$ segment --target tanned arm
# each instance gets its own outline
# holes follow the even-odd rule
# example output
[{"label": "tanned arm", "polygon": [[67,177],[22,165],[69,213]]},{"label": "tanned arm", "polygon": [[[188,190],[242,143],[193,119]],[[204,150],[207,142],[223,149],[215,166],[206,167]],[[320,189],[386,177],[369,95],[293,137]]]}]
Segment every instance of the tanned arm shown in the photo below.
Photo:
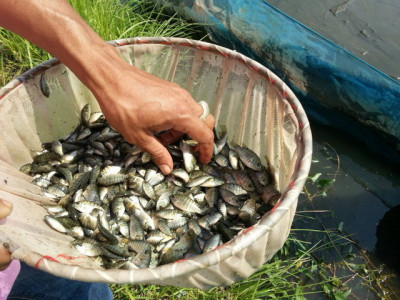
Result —
[{"label": "tanned arm", "polygon": [[[214,120],[211,115],[203,122],[199,118],[203,111],[201,106],[195,102],[188,92],[175,84],[164,80],[131,66],[122,60],[114,47],[103,41],[65,0],[1,0],[0,5],[0,26],[5,28],[23,37],[52,54],[68,67],[92,92],[96,98],[108,122],[125,137],[127,141],[137,145],[151,154],[153,159],[164,174],[169,173],[173,168],[172,159],[164,145],[179,137],[182,133],[186,133],[199,142],[199,161],[206,164],[211,159],[213,147],[213,132]],[[155,138],[152,131],[171,130],[159,140]]]}]

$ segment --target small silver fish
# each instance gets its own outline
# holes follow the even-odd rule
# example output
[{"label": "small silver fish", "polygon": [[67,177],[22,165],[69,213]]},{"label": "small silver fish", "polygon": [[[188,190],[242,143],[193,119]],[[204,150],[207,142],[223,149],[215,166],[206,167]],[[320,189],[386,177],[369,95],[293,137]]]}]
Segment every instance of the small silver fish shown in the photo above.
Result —
[{"label": "small silver fish", "polygon": [[144,236],[145,236],[142,224],[141,223],[135,216],[131,216],[129,226],[129,237],[133,240],[144,240]]},{"label": "small silver fish", "polygon": [[252,225],[279,200],[280,194],[276,189],[271,167],[265,168],[256,154],[247,148],[238,146],[231,148],[227,141],[228,132],[224,129],[214,143],[214,154],[209,165],[198,165],[194,149],[199,143],[186,137],[167,147],[173,158],[174,168],[171,175],[164,176],[155,165],[149,153],[125,141],[121,135],[109,126],[102,113],[91,113],[89,105],[85,105],[81,111],[81,123],[65,138],[42,144],[43,150],[34,154],[33,163],[20,168],[23,172],[34,177],[34,183],[42,186],[43,193],[57,202],[57,207],[49,208],[49,214],[44,221],[51,227],[76,239],[73,246],[83,253],[93,257],[102,267],[129,269],[153,267],[185,258],[190,258],[213,249],[219,245],[230,240],[247,226]]},{"label": "small silver fish", "polygon": [[208,180],[213,178],[213,177],[207,174],[192,178],[186,183],[186,187],[192,187],[199,186],[206,182]]},{"label": "small silver fish", "polygon": [[97,218],[87,213],[81,213],[79,216],[79,220],[82,225],[83,226],[88,229],[92,230],[96,230],[98,223],[98,222]]},{"label": "small silver fish", "polygon": [[205,253],[209,252],[213,250],[218,246],[221,244],[222,238],[220,234],[214,234],[216,235],[212,235],[206,242],[204,246],[203,251]]},{"label": "small silver fish", "polygon": [[76,240],[73,242],[73,246],[81,253],[87,256],[91,257],[101,255],[103,254],[102,248],[100,246],[97,241],[93,240]]},{"label": "small silver fish", "polygon": [[228,167],[229,165],[229,161],[228,157],[222,154],[223,153],[218,153],[218,154],[214,156],[214,159],[217,164],[222,167]]},{"label": "small silver fish", "polygon": [[79,211],[85,213],[90,213],[95,209],[102,210],[102,207],[99,205],[93,202],[87,201],[82,201],[74,203],[73,202],[72,206]]},{"label": "small silver fish", "polygon": [[251,192],[255,191],[255,188],[253,183],[251,179],[244,170],[233,170],[231,173],[234,178],[235,182],[241,186],[244,189],[249,192]]},{"label": "small silver fish", "polygon": [[281,193],[272,185],[266,186],[268,187],[263,188],[261,196],[262,200],[266,203],[272,206],[275,206],[280,198],[281,197]]},{"label": "small silver fish", "polygon": [[239,157],[237,153],[234,149],[230,149],[229,152],[228,159],[232,168],[236,170],[239,166]]},{"label": "small silver fish", "polygon": [[78,141],[84,140],[85,139],[91,135],[91,133],[92,133],[90,128],[87,128],[85,129],[79,133],[76,139]]},{"label": "small silver fish", "polygon": [[68,231],[62,223],[58,220],[50,215],[46,215],[44,218],[44,221],[53,229],[59,232],[64,233],[68,232]]},{"label": "small silver fish", "polygon": [[238,196],[245,195],[247,195],[248,192],[239,185],[237,184],[226,183],[228,184],[221,185],[221,189],[224,189],[229,191],[233,193]]},{"label": "small silver fish", "polygon": [[257,171],[261,171],[262,170],[262,166],[261,161],[257,154],[253,151],[250,149],[246,147],[242,147],[238,145],[234,148],[237,152],[242,163],[247,166],[247,167]]},{"label": "small silver fish", "polygon": [[90,121],[91,113],[91,109],[89,105],[90,104],[85,104],[83,108],[81,110],[81,122],[86,126],[88,126]]},{"label": "small silver fish", "polygon": [[177,177],[183,181],[185,183],[187,183],[188,182],[190,177],[187,171],[181,168],[175,168],[174,170],[173,168],[172,175],[175,175],[173,176]]},{"label": "small silver fish", "polygon": [[196,167],[196,163],[197,163],[196,159],[193,153],[192,147],[187,143],[183,141],[181,141],[180,144],[180,148],[182,152],[184,165],[185,169],[188,173],[192,172]]},{"label": "small silver fish", "polygon": [[51,145],[51,150],[55,153],[60,157],[62,157],[64,154],[61,142],[58,140],[54,140]]},{"label": "small silver fish", "polygon": [[41,73],[40,79],[39,83],[40,89],[43,95],[47,98],[49,98],[50,94],[50,88],[48,83],[47,82],[46,75],[45,77],[44,73]]},{"label": "small silver fish", "polygon": [[236,195],[232,192],[228,190],[224,189],[220,189],[219,193],[224,201],[229,204],[237,207],[238,205],[239,207],[240,200],[239,196]]},{"label": "small silver fish", "polygon": [[170,196],[170,199],[174,206],[184,211],[192,213],[196,213],[201,214],[202,210],[196,202],[190,198],[182,194],[175,194]]},{"label": "small silver fish", "polygon": [[225,130],[217,141],[215,141],[214,146],[214,151],[213,149],[214,156],[218,155],[226,144],[227,142],[227,133]]},{"label": "small silver fish", "polygon": [[105,243],[101,244],[101,247],[105,248],[115,254],[123,258],[131,257],[130,256],[130,254],[127,249],[126,249],[122,246],[115,244],[110,244]]},{"label": "small silver fish", "polygon": [[171,230],[175,230],[182,227],[186,225],[188,221],[189,220],[185,217],[178,216],[178,217],[171,219],[167,219],[167,224],[168,226]]},{"label": "small silver fish", "polygon": [[151,258],[151,252],[150,248],[146,248],[142,250],[133,258],[132,263],[133,264],[137,266],[139,268],[148,268],[150,264]]},{"label": "small silver fish", "polygon": [[244,204],[240,210],[239,214],[239,218],[247,222],[249,222],[254,218],[256,211],[256,203],[255,199],[249,198]]},{"label": "small silver fish", "polygon": [[46,187],[42,189],[43,194],[48,197],[54,199],[64,197],[66,194],[66,188],[63,188],[59,186],[53,185],[47,185]]},{"label": "small silver fish", "polygon": [[107,186],[112,185],[123,182],[124,181],[128,178],[128,175],[124,174],[107,174],[109,175],[100,176],[98,177],[97,182],[98,184]]},{"label": "small silver fish", "polygon": [[134,216],[137,217],[140,221],[144,229],[155,230],[155,225],[153,220],[150,215],[149,215],[144,211],[140,209],[138,209],[134,211]]}]

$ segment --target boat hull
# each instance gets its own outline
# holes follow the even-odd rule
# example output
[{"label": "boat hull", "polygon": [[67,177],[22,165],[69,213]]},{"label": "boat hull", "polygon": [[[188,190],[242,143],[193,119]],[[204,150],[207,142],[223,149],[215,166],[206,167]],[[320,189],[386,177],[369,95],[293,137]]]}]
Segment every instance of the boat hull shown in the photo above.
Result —
[{"label": "boat hull", "polygon": [[273,71],[296,93],[311,120],[342,129],[362,140],[374,150],[394,161],[400,162],[400,84],[395,80],[277,9],[265,1],[259,0],[212,1],[200,0],[171,1],[158,1],[184,14],[197,22],[207,24],[206,28],[214,42],[242,53],[258,61]]}]

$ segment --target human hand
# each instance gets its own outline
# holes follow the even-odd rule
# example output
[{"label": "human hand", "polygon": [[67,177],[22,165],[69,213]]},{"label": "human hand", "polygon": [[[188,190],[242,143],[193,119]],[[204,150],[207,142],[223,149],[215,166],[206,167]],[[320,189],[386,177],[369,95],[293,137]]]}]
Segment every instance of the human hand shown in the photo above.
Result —
[{"label": "human hand", "polygon": [[[74,10],[67,1],[32,1],[11,1],[0,1],[0,26],[11,30],[51,53],[67,66],[94,94],[109,124],[121,133],[128,142],[138,145],[141,149],[151,154],[153,160],[160,168],[163,173],[167,174],[171,172],[173,165],[171,156],[163,145],[171,142],[185,133],[198,142],[199,159],[200,163],[209,163],[213,150],[213,135],[214,119],[210,115],[204,122],[199,119],[203,111],[202,107],[193,100],[189,93],[176,84],[164,80],[131,66],[121,59],[116,49],[102,40]],[[152,133],[164,130],[171,130],[158,140]]]},{"label": "human hand", "polygon": [[[174,83],[169,82],[127,64],[121,60],[121,64],[116,61],[109,73],[108,79],[104,84],[92,89],[109,124],[123,135],[128,142],[139,146],[142,150],[150,153],[154,162],[158,165],[163,173],[167,174],[171,172],[173,165],[172,159],[168,151],[163,145],[173,142],[185,133],[198,142],[199,159],[200,163],[208,163],[212,156],[214,136],[212,131],[215,121],[211,114],[203,121],[199,118],[203,112],[202,106],[195,102],[188,92]],[[153,132],[158,132],[170,129],[158,139],[154,136]]]},{"label": "human hand", "polygon": [[[6,269],[11,261],[11,256],[9,252],[0,244],[0,271]],[[3,220],[3,219],[7,217],[11,212],[13,208],[12,204],[7,201],[0,199],[0,227]]]}]

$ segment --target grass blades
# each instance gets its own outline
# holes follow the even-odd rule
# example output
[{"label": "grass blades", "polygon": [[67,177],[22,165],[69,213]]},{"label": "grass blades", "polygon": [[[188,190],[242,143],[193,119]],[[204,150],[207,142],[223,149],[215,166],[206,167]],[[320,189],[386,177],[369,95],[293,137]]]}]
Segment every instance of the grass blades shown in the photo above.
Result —
[{"label": "grass blades", "polygon": [[1,85],[5,85],[9,81],[16,76],[29,69],[33,66],[37,65],[44,61],[52,57],[41,49],[35,46],[21,37],[7,30],[0,28],[0,62],[1,68],[0,81]]},{"label": "grass blades", "polygon": [[164,36],[187,37],[199,31],[199,27],[175,16],[167,16],[162,9],[156,9],[155,5],[148,1],[132,0],[118,1],[120,0],[68,0],[71,4],[86,21],[103,39],[108,40],[118,39],[137,36]]},{"label": "grass blades", "polygon": [[[176,16],[168,16],[163,9],[157,8],[151,2],[136,0],[128,0],[124,1],[116,0],[69,0],[70,3],[88,24],[105,40],[110,40],[140,36],[148,36],[183,37],[192,38],[205,35],[202,31],[200,26],[185,20]],[[19,75],[23,72],[51,58],[51,55],[21,37],[0,27],[0,84],[4,85],[13,78]]]},{"label": "grass blades", "polygon": [[[389,299],[391,292],[383,285],[386,278],[384,274],[364,258],[362,253],[356,251],[354,244],[348,237],[344,236],[337,230],[312,230],[312,234],[319,238],[319,242],[313,243],[302,240],[303,232],[310,233],[307,229],[299,228],[299,230],[294,228],[284,246],[271,260],[250,277],[227,287],[218,287],[205,291],[193,288],[181,288],[168,286],[144,285],[110,285],[116,299],[233,299],[241,300],[254,299]],[[340,249],[340,256],[334,254]],[[315,214],[310,211],[309,215]],[[364,287],[361,292],[360,286]],[[330,257],[326,257],[328,252]]]}]

